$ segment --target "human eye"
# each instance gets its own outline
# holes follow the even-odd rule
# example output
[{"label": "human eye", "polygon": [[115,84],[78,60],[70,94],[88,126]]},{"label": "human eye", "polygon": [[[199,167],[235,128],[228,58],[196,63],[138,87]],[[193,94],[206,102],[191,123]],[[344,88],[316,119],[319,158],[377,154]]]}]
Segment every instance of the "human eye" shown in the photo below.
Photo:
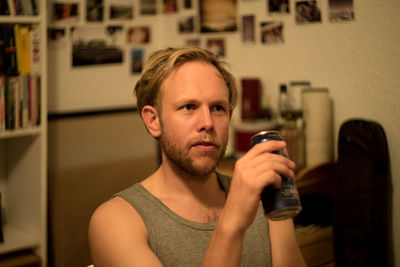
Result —
[{"label": "human eye", "polygon": [[222,105],[216,104],[218,105],[214,105],[212,108],[212,111],[218,112],[220,113],[225,112],[226,108]]},{"label": "human eye", "polygon": [[182,106],[181,109],[186,111],[190,111],[195,109],[195,106],[192,104],[186,104]]}]

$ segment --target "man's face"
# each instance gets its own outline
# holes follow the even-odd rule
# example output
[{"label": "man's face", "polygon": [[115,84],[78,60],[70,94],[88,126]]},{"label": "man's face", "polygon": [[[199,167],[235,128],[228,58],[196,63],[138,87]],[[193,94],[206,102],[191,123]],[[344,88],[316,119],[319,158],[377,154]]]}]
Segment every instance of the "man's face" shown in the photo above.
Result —
[{"label": "man's face", "polygon": [[161,86],[161,136],[160,141],[165,160],[174,168],[185,172],[193,177],[206,177],[214,171],[219,161],[224,155],[228,139],[230,117],[228,89],[217,69],[212,65],[201,62],[190,62],[183,65],[170,74]]}]

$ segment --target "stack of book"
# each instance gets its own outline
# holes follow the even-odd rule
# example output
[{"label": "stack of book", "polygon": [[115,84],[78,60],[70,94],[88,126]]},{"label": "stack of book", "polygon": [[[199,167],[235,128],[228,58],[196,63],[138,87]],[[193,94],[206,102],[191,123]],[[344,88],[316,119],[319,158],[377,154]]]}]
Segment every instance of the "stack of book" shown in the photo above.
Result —
[{"label": "stack of book", "polygon": [[34,16],[39,14],[37,0],[0,0],[0,15],[7,15],[26,16],[24,15],[30,16]]},{"label": "stack of book", "polygon": [[40,98],[41,91],[40,60],[40,44],[38,28],[34,25],[7,24],[5,25],[0,25],[0,131],[31,127],[40,124]]}]

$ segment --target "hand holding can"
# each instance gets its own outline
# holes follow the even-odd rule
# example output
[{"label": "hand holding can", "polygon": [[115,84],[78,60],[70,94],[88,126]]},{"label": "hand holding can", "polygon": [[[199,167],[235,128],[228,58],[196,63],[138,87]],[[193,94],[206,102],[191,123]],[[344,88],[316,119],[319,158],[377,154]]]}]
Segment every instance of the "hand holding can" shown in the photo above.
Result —
[{"label": "hand holding can", "polygon": [[[261,195],[261,199],[265,213],[272,220],[282,220],[294,217],[301,211],[301,205],[297,188],[294,180],[286,177],[281,177],[282,179],[281,187],[278,189],[273,187],[272,185],[265,187]],[[259,143],[274,140],[282,141],[283,140],[277,131],[263,131],[251,137],[250,148]],[[283,156],[288,157],[284,150],[281,150],[273,152]]]}]

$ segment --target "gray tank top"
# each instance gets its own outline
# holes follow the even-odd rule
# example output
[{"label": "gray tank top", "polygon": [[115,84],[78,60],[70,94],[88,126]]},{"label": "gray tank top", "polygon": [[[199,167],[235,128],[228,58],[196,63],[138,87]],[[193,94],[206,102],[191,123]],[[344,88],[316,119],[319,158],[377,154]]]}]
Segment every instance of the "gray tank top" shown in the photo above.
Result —
[{"label": "gray tank top", "polygon": [[[199,223],[190,221],[183,218],[178,215],[171,210],[158,199],[138,183],[120,192],[113,196],[118,196],[129,202],[135,209],[141,217],[147,229],[149,242],[150,247],[164,265],[173,267],[180,266],[200,266],[213,232],[216,226],[216,222],[210,223]],[[270,244],[267,219],[260,204],[257,215],[254,222],[246,231],[242,256],[242,262],[241,266],[247,267],[272,266],[271,257]],[[232,178],[218,174],[219,180],[226,193],[228,193],[231,179]]]}]

